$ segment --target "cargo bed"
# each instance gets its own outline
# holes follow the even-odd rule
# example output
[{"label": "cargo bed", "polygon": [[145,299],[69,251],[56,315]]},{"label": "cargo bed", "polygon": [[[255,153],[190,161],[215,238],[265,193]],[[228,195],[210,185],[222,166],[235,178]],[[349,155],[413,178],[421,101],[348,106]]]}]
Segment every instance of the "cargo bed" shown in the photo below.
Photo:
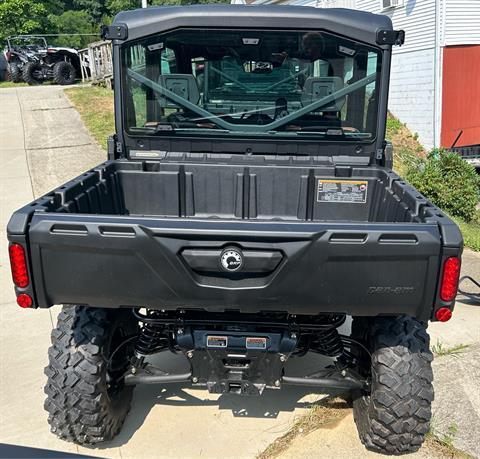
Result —
[{"label": "cargo bed", "polygon": [[[77,303],[107,307],[130,307],[147,306],[152,309],[200,308],[211,311],[238,310],[243,312],[276,311],[304,314],[331,312],[365,315],[405,313],[425,319],[433,307],[440,263],[450,250],[458,254],[461,243],[453,223],[416,191],[391,171],[381,167],[357,167],[316,162],[313,158],[302,160],[268,158],[250,160],[225,158],[224,164],[212,163],[207,155],[160,162],[116,160],[102,164],[15,213],[8,227],[10,241],[28,242],[36,305],[43,307],[64,303]],[[223,272],[219,262],[222,250],[230,246],[238,247],[244,255],[245,265],[240,273]]]},{"label": "cargo bed", "polygon": [[405,184],[395,173],[379,167],[321,166],[308,167],[287,161],[284,166],[280,160],[273,163],[246,165],[227,161],[223,164],[204,162],[147,162],[113,161],[105,163],[58,188],[36,203],[48,212],[134,216],[203,218],[210,219],[301,221],[390,222],[422,223],[432,214],[433,206],[413,188]]}]

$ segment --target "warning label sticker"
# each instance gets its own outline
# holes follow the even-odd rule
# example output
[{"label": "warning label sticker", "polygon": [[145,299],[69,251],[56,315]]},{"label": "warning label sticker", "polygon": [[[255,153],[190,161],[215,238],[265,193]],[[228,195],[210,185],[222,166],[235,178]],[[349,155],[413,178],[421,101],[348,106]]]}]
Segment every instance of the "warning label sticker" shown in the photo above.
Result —
[{"label": "warning label sticker", "polygon": [[207,347],[212,348],[226,348],[228,345],[228,337],[226,336],[207,336]]},{"label": "warning label sticker", "polygon": [[247,337],[246,340],[246,348],[249,349],[259,349],[263,350],[266,349],[267,339],[264,337]]},{"label": "warning label sticker", "polygon": [[368,187],[368,181],[335,180],[329,180],[319,179],[317,185],[317,202],[327,202],[350,203],[366,203]]}]

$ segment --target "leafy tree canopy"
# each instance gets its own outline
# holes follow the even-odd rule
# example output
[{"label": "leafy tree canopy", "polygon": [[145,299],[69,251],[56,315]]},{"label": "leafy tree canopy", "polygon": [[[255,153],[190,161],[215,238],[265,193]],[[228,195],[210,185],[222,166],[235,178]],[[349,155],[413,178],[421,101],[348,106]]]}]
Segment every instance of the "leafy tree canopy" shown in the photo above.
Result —
[{"label": "leafy tree canopy", "polygon": [[[141,0],[0,0],[0,41],[11,35],[38,33],[49,34],[61,33],[66,34],[85,34],[98,33],[100,25],[109,23],[119,11],[132,9],[141,7]],[[47,38],[48,43],[77,47],[84,47],[88,42],[95,41],[100,37],[94,36],[85,37],[75,36],[66,37],[62,36],[57,38]],[[195,3],[227,3],[229,0],[148,0],[148,5],[185,5]]]},{"label": "leafy tree canopy", "polygon": [[[60,16],[50,15],[49,19],[51,26],[51,33],[66,34],[82,34],[82,35],[73,36],[60,35],[55,39],[47,40],[59,46],[66,46],[78,48],[83,48],[93,41],[95,41],[95,36],[98,32],[98,28],[93,24],[91,16],[86,11],[66,10]],[[85,36],[84,34],[89,34],[93,34]]]},{"label": "leafy tree canopy", "polygon": [[44,4],[35,0],[3,0],[0,4],[0,38],[3,39],[10,35],[37,33],[43,32],[48,25],[47,16],[48,12]]}]

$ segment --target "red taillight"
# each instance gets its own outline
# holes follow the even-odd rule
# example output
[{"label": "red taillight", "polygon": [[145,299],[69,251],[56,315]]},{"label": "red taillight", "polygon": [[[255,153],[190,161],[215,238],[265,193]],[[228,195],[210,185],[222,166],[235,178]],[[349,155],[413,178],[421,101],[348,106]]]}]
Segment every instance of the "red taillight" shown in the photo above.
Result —
[{"label": "red taillight", "polygon": [[441,322],[445,322],[449,320],[452,316],[452,311],[449,309],[445,307],[438,309],[435,315],[436,319]]},{"label": "red taillight", "polygon": [[448,257],[444,263],[441,283],[440,290],[440,298],[444,301],[450,302],[454,300],[456,296],[458,287],[458,282],[459,280],[461,263],[460,258],[456,257]]},{"label": "red taillight", "polygon": [[20,244],[14,243],[9,246],[9,253],[11,266],[12,278],[14,283],[17,287],[24,288],[28,286],[29,282],[27,263],[24,248]]},{"label": "red taillight", "polygon": [[32,306],[33,302],[32,298],[27,294],[23,293],[17,296],[17,303],[20,307],[25,308],[29,308]]}]

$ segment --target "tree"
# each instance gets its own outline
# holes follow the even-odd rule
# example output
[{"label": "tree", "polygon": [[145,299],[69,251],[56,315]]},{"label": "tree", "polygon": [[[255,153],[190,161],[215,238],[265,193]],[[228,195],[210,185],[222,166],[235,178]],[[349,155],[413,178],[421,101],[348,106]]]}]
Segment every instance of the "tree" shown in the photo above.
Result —
[{"label": "tree", "polygon": [[49,15],[50,14],[56,15],[60,15],[66,10],[70,9],[66,4],[66,2],[62,0],[42,0],[35,2],[38,3],[43,4]]},{"label": "tree", "polygon": [[0,40],[12,35],[38,33],[42,33],[48,26],[48,12],[43,3],[33,0],[3,0],[0,4]]},{"label": "tree", "polygon": [[[43,33],[47,34],[60,33],[97,33],[100,25],[110,23],[113,18],[119,11],[140,8],[142,1],[138,0],[0,0],[0,41],[10,35]],[[226,3],[230,0],[148,0],[149,6],[162,5],[184,5],[200,3]],[[60,37],[56,39],[48,39],[49,42],[77,47],[83,47],[90,41],[95,40],[95,37],[80,37]]]},{"label": "tree", "polygon": [[57,39],[53,40],[56,45],[68,46],[78,48],[84,48],[91,42],[99,39],[99,27],[94,24],[90,15],[84,11],[77,11],[69,10],[58,16],[50,15],[49,19],[52,26],[52,29],[50,33],[67,34],[92,34],[87,36],[59,36]]},{"label": "tree", "polygon": [[[113,16],[119,12],[124,10],[128,10],[137,8],[141,7],[141,0],[107,0],[107,7],[111,15]],[[167,6],[184,5],[204,3],[229,3],[229,0],[148,0],[148,5],[151,6],[160,6],[158,5]]]},{"label": "tree", "polygon": [[107,6],[107,0],[74,0],[73,3],[76,10],[81,10],[85,12],[91,16],[95,23],[100,24],[102,23],[102,19],[107,16],[109,12]]},{"label": "tree", "polygon": [[142,5],[140,0],[107,0],[107,7],[111,16],[115,16],[118,12],[138,8]]}]

